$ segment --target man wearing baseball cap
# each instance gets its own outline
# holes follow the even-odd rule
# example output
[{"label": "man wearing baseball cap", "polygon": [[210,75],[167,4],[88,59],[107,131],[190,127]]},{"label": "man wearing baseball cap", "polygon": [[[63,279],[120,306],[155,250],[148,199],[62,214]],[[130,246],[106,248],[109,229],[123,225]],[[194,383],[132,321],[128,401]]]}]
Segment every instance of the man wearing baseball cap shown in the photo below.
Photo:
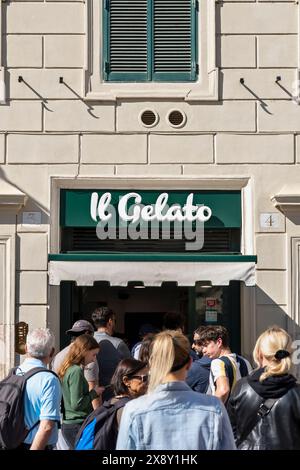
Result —
[{"label": "man wearing baseball cap", "polygon": [[[85,334],[94,335],[94,328],[91,323],[84,319],[80,319],[73,324],[72,328],[66,331],[66,334],[70,336],[70,342],[72,343],[79,336]],[[99,372],[98,365],[97,362],[86,365],[84,368],[84,375],[88,383],[90,390],[94,388],[98,384],[98,380]],[[66,356],[71,345],[68,346],[58,353],[57,353],[52,362],[51,367],[56,373],[60,367]],[[60,429],[58,433],[58,439],[56,447],[57,450],[67,450],[69,449],[68,445],[65,440]],[[96,408],[100,405],[100,401],[96,398],[92,403],[93,407]]]},{"label": "man wearing baseball cap", "polygon": [[92,325],[89,321],[85,320],[78,320],[73,324],[72,328],[66,331],[66,333],[71,335],[74,337],[80,336],[82,334],[86,334],[91,333],[89,334],[94,334],[94,329]]},{"label": "man wearing baseball cap", "polygon": [[[70,337],[71,343],[79,336],[83,334],[87,334],[94,335],[94,328],[90,322],[84,319],[76,320],[71,329],[67,330],[66,332]],[[96,362],[94,367],[93,363],[87,365],[84,369],[84,373],[85,377],[89,384],[89,388],[91,389],[98,385],[98,379],[99,373],[98,368]],[[52,369],[57,373],[69,350],[70,346],[69,344],[68,346],[58,353],[57,353],[52,362]]]}]

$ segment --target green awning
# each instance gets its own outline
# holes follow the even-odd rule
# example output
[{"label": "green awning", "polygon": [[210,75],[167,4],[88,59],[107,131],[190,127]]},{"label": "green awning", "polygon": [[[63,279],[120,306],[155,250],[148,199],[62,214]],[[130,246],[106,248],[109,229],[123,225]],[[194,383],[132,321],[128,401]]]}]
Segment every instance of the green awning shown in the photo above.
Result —
[{"label": "green awning", "polygon": [[71,252],[73,253],[49,254],[48,257],[49,261],[127,261],[160,261],[173,262],[184,261],[188,262],[192,261],[205,262],[252,262],[257,263],[257,255],[244,255],[232,253],[208,253],[204,254],[196,253],[193,254],[184,252],[185,253],[141,253],[119,252],[101,252],[93,253]]}]

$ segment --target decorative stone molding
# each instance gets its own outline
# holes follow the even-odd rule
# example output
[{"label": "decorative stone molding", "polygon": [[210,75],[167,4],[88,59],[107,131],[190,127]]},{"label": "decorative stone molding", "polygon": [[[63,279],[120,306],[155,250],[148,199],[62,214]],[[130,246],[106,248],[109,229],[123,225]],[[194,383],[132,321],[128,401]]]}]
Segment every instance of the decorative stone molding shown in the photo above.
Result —
[{"label": "decorative stone molding", "polygon": [[292,262],[291,267],[291,275],[292,277],[291,282],[292,286],[291,293],[292,291],[291,313],[291,318],[297,326],[299,323],[300,318],[299,313],[299,299],[300,277],[300,238],[294,238],[294,236],[291,240],[291,258]]},{"label": "decorative stone molding", "polygon": [[2,37],[3,39],[2,30],[2,11],[4,0],[0,0],[0,104],[5,104],[6,100],[6,96],[5,75],[5,70],[4,63],[3,50]]},{"label": "decorative stone molding", "polygon": [[15,234],[13,233],[5,235],[0,233],[0,275],[1,287],[0,310],[0,377],[6,375],[11,367],[14,365],[14,339],[15,309]]},{"label": "decorative stone molding", "polygon": [[9,211],[15,213],[19,212],[20,209],[25,205],[27,200],[27,196],[22,192],[18,189],[6,181],[2,180],[0,183],[0,211],[3,210]]},{"label": "decorative stone molding", "polygon": [[290,316],[288,324],[288,331],[291,336],[295,342],[294,344],[295,354],[292,358],[293,359],[294,367],[293,373],[299,377],[300,373],[299,354],[300,328],[299,324],[300,318],[300,300],[299,296],[300,282],[300,237],[292,237],[290,245],[290,259],[289,263],[290,275],[291,282],[290,297]]},{"label": "decorative stone molding", "polygon": [[177,83],[157,83],[153,82],[145,83],[119,83],[105,82],[102,75],[103,39],[101,29],[103,22],[103,2],[98,0],[85,0],[86,33],[84,79],[84,86],[83,95],[85,100],[108,101],[115,101],[122,98],[165,99],[183,99],[189,102],[202,100],[207,101],[218,101],[218,90],[219,74],[216,65],[216,0],[204,0],[201,4],[201,16],[198,12],[198,28],[199,34],[197,46],[198,50],[200,75],[197,82]]},{"label": "decorative stone molding", "polygon": [[15,286],[16,270],[15,261],[16,231],[16,215],[20,209],[24,206],[27,200],[27,196],[13,185],[2,179],[0,182],[0,286],[1,290],[0,301],[0,377],[4,377],[14,364],[15,360],[14,350],[15,338]]},{"label": "decorative stone molding", "polygon": [[276,208],[277,208],[284,214],[291,213],[296,214],[294,213],[299,213],[300,215],[300,194],[279,194],[272,197],[271,196],[271,200]]}]

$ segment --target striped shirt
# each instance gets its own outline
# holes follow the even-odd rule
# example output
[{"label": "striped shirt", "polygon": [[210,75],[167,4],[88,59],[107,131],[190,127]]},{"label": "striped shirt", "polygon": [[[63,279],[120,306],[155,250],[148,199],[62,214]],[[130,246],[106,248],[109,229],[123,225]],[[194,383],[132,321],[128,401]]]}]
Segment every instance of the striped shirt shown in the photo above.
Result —
[{"label": "striped shirt", "polygon": [[[216,382],[218,378],[223,377],[227,377],[230,383],[228,371],[226,368],[225,362],[220,358],[216,358],[211,363],[211,368],[209,380],[209,386],[207,394],[215,395],[216,387]],[[235,386],[236,382],[241,379],[242,375],[240,369],[240,363],[237,359],[237,356],[234,352],[222,357],[228,358],[232,366],[233,382],[232,380],[231,390]],[[241,357],[241,361],[242,359],[246,365],[249,374],[251,372],[252,368],[249,362],[245,358]]]}]

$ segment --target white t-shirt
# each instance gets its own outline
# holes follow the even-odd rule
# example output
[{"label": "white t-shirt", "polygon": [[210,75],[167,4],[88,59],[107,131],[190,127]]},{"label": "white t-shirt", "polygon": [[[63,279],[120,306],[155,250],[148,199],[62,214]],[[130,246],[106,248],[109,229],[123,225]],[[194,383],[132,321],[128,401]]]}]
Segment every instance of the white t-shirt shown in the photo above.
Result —
[{"label": "white t-shirt", "polygon": [[[219,358],[212,360],[209,380],[209,387],[207,393],[213,395],[215,395],[216,386],[216,382],[218,378],[223,377],[228,377],[225,364],[220,358]],[[222,357],[227,357],[230,361],[232,366],[233,376],[233,383],[231,389],[235,386],[236,382],[242,378],[240,370],[240,364],[237,360],[237,357],[235,353],[231,353]],[[248,374],[253,370],[248,360],[242,357],[246,364],[248,370]]]}]

